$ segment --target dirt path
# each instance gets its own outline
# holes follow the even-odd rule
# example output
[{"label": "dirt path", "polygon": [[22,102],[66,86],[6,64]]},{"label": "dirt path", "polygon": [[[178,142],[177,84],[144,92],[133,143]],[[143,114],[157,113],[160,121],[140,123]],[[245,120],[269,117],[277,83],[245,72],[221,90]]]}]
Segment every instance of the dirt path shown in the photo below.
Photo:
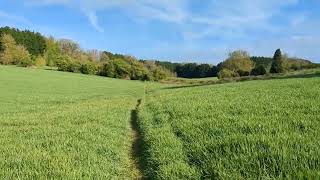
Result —
[{"label": "dirt path", "polygon": [[130,135],[131,139],[131,150],[130,155],[132,163],[132,171],[133,171],[135,175],[135,179],[145,179],[144,175],[143,174],[142,152],[142,148],[143,143],[140,130],[138,124],[138,116],[137,118],[138,113],[138,109],[140,105],[142,100],[140,99],[139,99],[135,108],[131,112],[131,123],[130,121],[131,127]]}]

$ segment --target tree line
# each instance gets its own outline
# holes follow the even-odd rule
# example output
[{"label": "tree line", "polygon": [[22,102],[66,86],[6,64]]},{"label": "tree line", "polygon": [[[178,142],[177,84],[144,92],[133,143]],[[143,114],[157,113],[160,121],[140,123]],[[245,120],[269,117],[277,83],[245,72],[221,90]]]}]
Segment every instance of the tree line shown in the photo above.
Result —
[{"label": "tree line", "polygon": [[226,60],[216,65],[191,63],[174,63],[166,61],[148,60],[139,60],[134,57],[120,54],[114,54],[108,51],[88,50],[83,50],[78,43],[67,39],[55,39],[52,37],[46,37],[37,32],[26,30],[22,31],[18,29],[8,27],[0,28],[0,64],[9,64],[27,67],[32,66],[42,67],[43,66],[57,67],[58,71],[63,71],[104,76],[114,78],[137,80],[147,80],[158,81],[166,78],[169,76],[174,76],[186,78],[200,78],[209,77],[230,78],[244,76],[254,76],[263,75],[269,73],[283,73],[290,71],[319,67],[320,66],[307,60],[296,58],[290,58],[279,49],[275,53],[273,58],[267,57],[251,57],[248,52],[241,50],[231,52]]},{"label": "tree line", "polygon": [[185,63],[176,63],[156,61],[157,64],[166,68],[175,73],[177,77],[190,78],[219,77],[220,78],[229,78],[245,76],[255,76],[264,75],[270,73],[285,73],[291,71],[314,68],[319,67],[319,65],[311,62],[311,61],[299,58],[290,58],[286,53],[282,53],[279,48],[275,53],[274,57],[264,57],[250,56],[248,52],[242,50],[238,50],[230,53],[226,60],[216,65],[207,64]]},{"label": "tree line", "polygon": [[39,67],[46,66],[56,67],[60,71],[79,73],[125,79],[138,80],[148,80],[157,81],[173,75],[173,73],[163,67],[158,65],[154,62],[148,61],[143,62],[136,59],[135,57],[118,54],[114,54],[106,51],[90,50],[83,50],[78,43],[67,39],[61,39],[57,40],[52,37],[45,37],[39,33],[26,30],[24,32],[17,29],[8,27],[0,28],[0,64],[9,65],[16,65],[26,67],[35,66]]},{"label": "tree line", "polygon": [[281,52],[281,49],[277,49],[274,54],[273,58],[263,57],[250,57],[249,53],[245,51],[240,50],[230,53],[228,58],[223,62],[218,65],[219,67],[218,78],[229,78],[245,76],[255,76],[269,74],[281,73],[285,73],[291,71],[314,68],[320,67],[319,64],[312,63],[312,62],[307,60],[296,58],[289,58],[287,54]]}]

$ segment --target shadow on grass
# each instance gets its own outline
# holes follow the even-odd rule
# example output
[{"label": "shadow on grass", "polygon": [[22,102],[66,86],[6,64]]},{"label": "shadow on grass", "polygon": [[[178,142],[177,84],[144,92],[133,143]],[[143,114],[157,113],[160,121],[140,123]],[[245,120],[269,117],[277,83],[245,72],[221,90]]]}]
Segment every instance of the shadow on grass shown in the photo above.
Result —
[{"label": "shadow on grass", "polygon": [[296,74],[282,75],[264,76],[251,76],[243,77],[232,79],[225,79],[212,81],[200,82],[195,84],[191,84],[178,86],[174,86],[162,88],[163,89],[177,89],[195,87],[206,86],[210,85],[221,84],[236,82],[250,81],[257,80],[262,80],[281,79],[285,79],[304,78],[311,78],[320,77],[320,72],[315,72],[317,73],[303,74]]},{"label": "shadow on grass", "polygon": [[131,111],[131,127],[133,135],[133,137],[131,149],[131,155],[133,159],[134,164],[136,168],[139,172],[139,177],[138,175],[137,179],[148,179],[146,175],[145,168],[146,170],[146,164],[144,152],[145,152],[144,148],[145,144],[142,136],[141,130],[139,126],[138,119],[138,111],[142,101],[140,98],[137,102],[136,108],[135,109]]}]

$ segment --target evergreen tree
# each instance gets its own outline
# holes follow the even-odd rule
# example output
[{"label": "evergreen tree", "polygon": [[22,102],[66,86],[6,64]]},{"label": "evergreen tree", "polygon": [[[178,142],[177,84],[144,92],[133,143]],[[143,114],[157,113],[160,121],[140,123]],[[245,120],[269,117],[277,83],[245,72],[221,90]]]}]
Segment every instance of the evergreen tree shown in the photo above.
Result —
[{"label": "evergreen tree", "polygon": [[280,49],[277,49],[274,55],[272,65],[270,71],[270,73],[283,73],[285,71],[284,64],[282,56],[282,53]]}]

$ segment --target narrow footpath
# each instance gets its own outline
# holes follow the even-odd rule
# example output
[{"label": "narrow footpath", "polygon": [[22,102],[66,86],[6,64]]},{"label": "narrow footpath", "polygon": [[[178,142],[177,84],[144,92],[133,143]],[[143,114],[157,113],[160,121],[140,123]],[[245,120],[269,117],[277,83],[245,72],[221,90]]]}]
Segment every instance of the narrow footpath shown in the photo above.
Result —
[{"label": "narrow footpath", "polygon": [[135,109],[134,108],[131,112],[131,119],[130,123],[131,127],[130,133],[131,149],[130,155],[132,163],[132,171],[133,171],[135,175],[135,179],[145,179],[143,172],[142,148],[143,142],[140,129],[139,130],[138,119],[138,110],[141,104],[142,99],[138,99],[137,102]]}]

